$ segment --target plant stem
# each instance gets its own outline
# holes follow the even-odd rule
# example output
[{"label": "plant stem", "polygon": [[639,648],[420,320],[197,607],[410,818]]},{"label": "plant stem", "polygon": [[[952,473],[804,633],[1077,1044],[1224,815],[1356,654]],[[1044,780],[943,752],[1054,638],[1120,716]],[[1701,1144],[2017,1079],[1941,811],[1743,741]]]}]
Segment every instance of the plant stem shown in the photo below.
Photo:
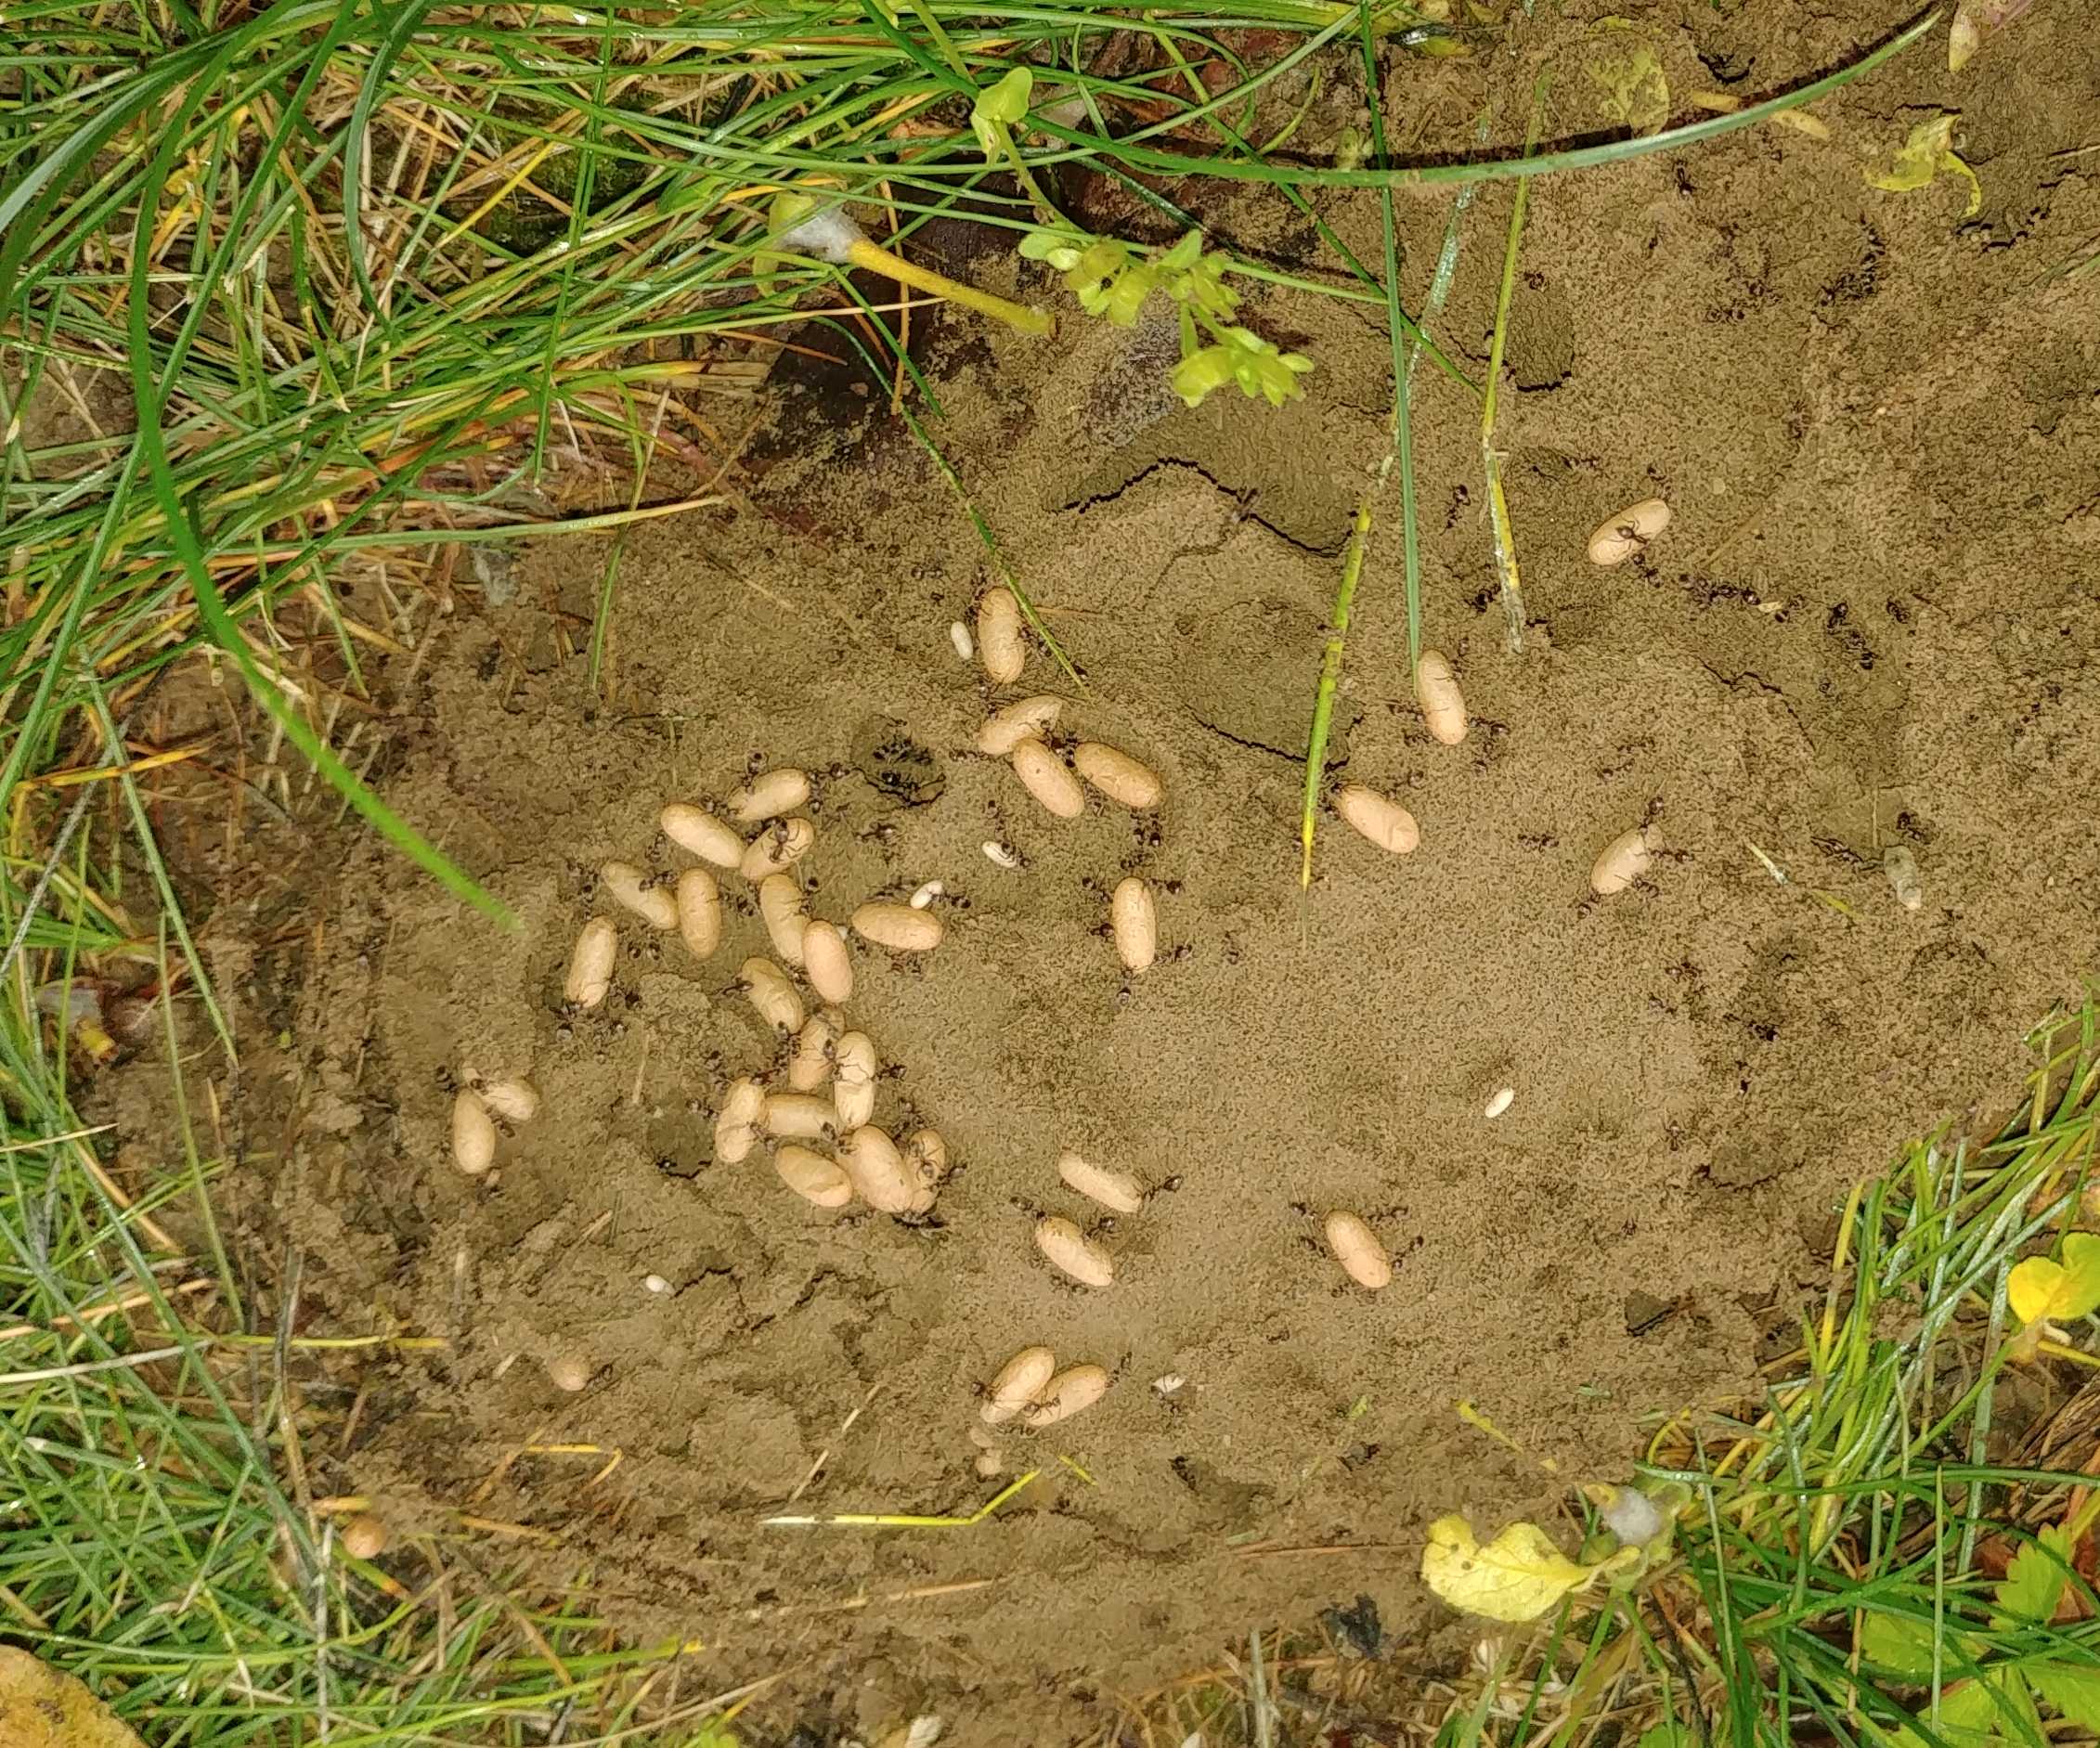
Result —
[{"label": "plant stem", "polygon": [[[1420,646],[1420,575],[1410,424],[1411,377],[1405,353],[1404,333],[1415,336],[1418,349],[1431,343],[1426,334],[1403,316],[1399,291],[1399,253],[1393,193],[1390,188],[1381,190],[1383,282],[1393,376],[1392,442],[1359,499],[1333,605],[1309,738],[1301,822],[1301,891],[1309,891],[1320,791],[1354,596],[1360,580],[1373,523],[1373,504],[1397,460],[1401,476],[1404,584],[1411,677]],[[1385,149],[1382,113],[1368,0],[1359,0],[1359,28],[1373,148],[1381,157]]]},{"label": "plant stem", "polygon": [[1319,794],[1334,703],[1342,665],[1345,640],[1354,597],[1360,579],[1373,522],[1372,499],[1386,475],[1382,466],[1376,480],[1366,486],[1357,503],[1331,616],[1329,634],[1325,648],[1308,746],[1301,826],[1301,889],[1309,890]]},{"label": "plant stem", "polygon": [[[1481,442],[1495,556],[1508,648],[1520,654],[1524,647],[1525,616],[1517,555],[1500,472],[1501,457],[1493,446],[1497,394],[1512,301],[1517,257],[1531,183],[1519,181],[1510,214],[1484,395]],[[1536,147],[1549,73],[1542,73],[1535,86],[1525,148],[1527,156]]]},{"label": "plant stem", "polygon": [[1046,313],[1001,298],[888,252],[873,241],[864,239],[849,245],[848,259],[851,265],[886,277],[909,287],[963,305],[1028,334],[1047,338],[1055,330],[1054,319]]},{"label": "plant stem", "polygon": [[1298,168],[1159,150],[1142,144],[1143,139],[1171,128],[1180,130],[1230,101],[1244,102],[1252,91],[1290,71],[1306,51],[1287,57],[1208,104],[1178,113],[1170,120],[1113,142],[1113,156],[1128,169],[1230,180],[1290,184],[1298,188],[1406,188],[1531,177],[1619,162],[1696,145],[1764,122],[1824,97],[1884,64],[1934,30],[1943,14],[1937,8],[1860,58],[1809,84],[1752,106],[1653,135],[1525,157],[1422,165],[1343,169]]}]

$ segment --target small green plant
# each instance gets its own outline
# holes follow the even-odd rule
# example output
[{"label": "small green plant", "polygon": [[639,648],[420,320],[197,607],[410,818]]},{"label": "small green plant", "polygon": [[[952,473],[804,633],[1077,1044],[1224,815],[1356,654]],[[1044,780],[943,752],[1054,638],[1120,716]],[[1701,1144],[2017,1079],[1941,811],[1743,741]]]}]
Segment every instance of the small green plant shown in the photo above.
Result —
[{"label": "small green plant", "polygon": [[[1860,1654],[1897,1686],[1931,1690],[1919,1718],[1950,1748],[1988,1748],[2001,1742],[2046,1741],[2043,1708],[2087,1733],[2100,1730],[2100,1666],[2091,1641],[2060,1635],[2054,1630],[2068,1599],[2088,1594],[2073,1565],[2073,1554],[2100,1516],[2098,1496],[2068,1525],[2045,1525],[2010,1559],[2004,1576],[1991,1586],[1988,1618],[1965,1632],[1958,1600],[1942,1610],[1939,1619],[1882,1612],[1861,1612],[1859,1638]],[[1874,1729],[1876,1738],[1907,1748],[1923,1748],[1926,1739],[1918,1728],[1901,1724]],[[2074,1601],[2070,1619],[2083,1612]]]},{"label": "small green plant", "polygon": [[1214,390],[1235,382],[1244,395],[1279,406],[1302,393],[1300,378],[1314,368],[1311,358],[1286,352],[1234,320],[1241,299],[1224,278],[1234,265],[1228,254],[1204,250],[1202,232],[1193,229],[1166,249],[1143,253],[1126,242],[1060,228],[1035,228],[1022,237],[1020,253],[1061,270],[1066,286],[1085,311],[1122,327],[1134,327],[1154,292],[1163,292],[1177,309],[1182,356],[1172,374],[1173,386],[1189,407],[1199,406]]}]

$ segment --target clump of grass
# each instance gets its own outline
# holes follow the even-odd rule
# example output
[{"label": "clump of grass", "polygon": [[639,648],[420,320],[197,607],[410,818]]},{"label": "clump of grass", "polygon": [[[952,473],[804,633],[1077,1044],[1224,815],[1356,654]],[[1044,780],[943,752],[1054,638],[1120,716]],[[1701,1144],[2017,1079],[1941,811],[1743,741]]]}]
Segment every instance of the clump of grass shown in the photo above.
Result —
[{"label": "clump of grass", "polygon": [[[299,654],[309,641],[330,651],[357,694],[359,649],[413,643],[430,601],[401,575],[429,545],[610,528],[711,503],[776,330],[814,297],[832,298],[878,351],[901,354],[886,312],[840,299],[834,265],[784,265],[769,246],[768,201],[783,186],[818,185],[887,224],[886,271],[939,289],[907,254],[925,222],[966,203],[981,223],[1025,230],[1036,210],[1000,185],[967,121],[979,90],[1019,64],[1085,96],[1092,123],[1025,148],[1028,162],[1118,161],[1110,119],[1134,103],[1193,115],[1199,101],[1090,71],[1111,35],[1136,33],[1201,69],[1230,68],[1223,97],[1245,102],[1262,82],[1220,42],[1236,28],[1297,32],[1310,49],[1355,19],[1310,0],[1152,9],[1142,21],[1062,6],[1019,13],[927,5],[909,30],[830,0],[767,0],[723,19],[635,13],[502,15],[431,6],[332,12],[282,0],[225,22],[140,6],[35,7],[14,21],[16,96],[0,121],[0,380],[10,383],[0,503],[12,540],[0,668],[14,683],[0,795],[56,758],[98,688],[120,718],[155,676],[200,647],[229,658],[303,752],[395,840],[470,897],[466,882],[358,787],[316,731],[329,708]],[[71,412],[73,429],[43,442],[23,409]],[[362,613],[344,602],[341,580],[376,577]],[[572,513],[577,486],[618,507]]]},{"label": "clump of grass", "polygon": [[[1354,1662],[1311,1637],[1277,1648],[1277,1667],[1297,1672],[1300,1707],[1377,1741],[1434,1742],[1438,1748],[1692,1748],[1693,1744],[1838,1743],[1844,1748],[2033,1748],[2100,1735],[2100,1600],[2088,1575],[2100,1500],[2091,1470],[2100,1428],[2100,1390],[2084,1366],[2061,1362],[2028,1369],[2024,1426],[2001,1425],[2000,1396],[2014,1360],[2004,1285],[2015,1265],[2075,1221],[2100,1170],[2100,1004],[2090,1003],[2037,1031],[2038,1063],[2018,1114],[1981,1145],[1937,1133],[1850,1193],[1837,1224],[1826,1288],[1798,1309],[1797,1339],[1767,1366],[1768,1384],[1753,1398],[1668,1417],[1636,1468],[1643,1483],[1690,1490],[1673,1556],[1631,1589],[1571,1604],[1534,1628],[1486,1632],[1462,1669],[1427,1681],[1417,1667]],[[1243,1673],[1221,1668],[1152,1697],[1145,1716],[1184,1723],[1200,1704],[1213,1745],[1246,1741]],[[2100,1347],[2100,1318],[2086,1318],[2083,1353]]]}]

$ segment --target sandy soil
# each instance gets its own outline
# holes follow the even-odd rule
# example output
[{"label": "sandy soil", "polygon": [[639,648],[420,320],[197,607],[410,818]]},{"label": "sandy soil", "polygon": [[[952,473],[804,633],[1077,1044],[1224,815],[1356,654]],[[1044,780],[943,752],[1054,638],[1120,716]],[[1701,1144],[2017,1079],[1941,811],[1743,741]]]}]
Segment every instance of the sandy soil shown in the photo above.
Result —
[{"label": "sandy soil", "polygon": [[[1260,299],[1254,322],[1317,358],[1303,403],[1182,409],[1165,389],[1159,336],[1084,321],[1049,283],[935,231],[931,255],[1065,314],[1054,345],[918,317],[943,447],[1088,680],[1083,696],[1038,652],[1021,687],[991,692],[949,642],[989,574],[961,506],[883,403],[819,364],[785,362],[735,505],[634,533],[622,552],[603,695],[577,654],[609,550],[571,542],[529,553],[504,604],[473,599],[382,697],[396,724],[383,789],[520,915],[514,935],[475,920],[368,841],[331,834],[290,939],[282,889],[257,875],[210,926],[270,1031],[248,1057],[251,1097],[300,1113],[244,1189],[251,1230],[300,1254],[305,1314],[331,1327],[412,1327],[450,1347],[369,1366],[355,1438],[315,1490],[377,1494],[402,1523],[456,1538],[458,1508],[543,1534],[501,1550],[591,1581],[615,1623],[704,1639],[707,1682],[788,1670],[774,1716],[863,1726],[925,1705],[975,1744],[1058,1742],[1233,1636],[1368,1592],[1411,1656],[1443,1657],[1466,1639],[1412,1576],[1428,1516],[1552,1509],[1550,1483],[1456,1418],[1463,1397],[1562,1474],[1622,1473],[1648,1411],[1721,1397],[1752,1379],[1761,1335],[1787,1322],[1842,1189],[1923,1126],[2007,1086],[2022,1032],[2093,964],[2100,893],[2091,784],[2100,763],[2100,281],[2047,277],[2100,227],[2090,129],[2100,102],[2091,6],[2043,6],[1955,82],[1935,45],[1822,106],[1832,141],[1773,129],[1535,188],[1499,434],[1529,597],[1527,649],[1510,653],[1493,595],[1473,402],[1426,368],[1417,394],[1427,635],[1459,668],[1472,725],[1459,747],[1429,740],[1408,688],[1394,493],[1382,499],[1342,698],[1339,777],[1402,796],[1422,824],[1418,853],[1389,858],[1327,817],[1309,897],[1294,877],[1305,721],[1349,511],[1385,443],[1386,341],[1374,311],[1289,294]],[[925,1220],[814,1211],[757,1156],[717,1161],[709,1119],[732,1076],[776,1073],[782,1050],[734,986],[767,938],[742,881],[712,958],[624,915],[614,996],[594,1013],[564,1010],[562,970],[609,856],[670,875],[692,863],[655,831],[666,800],[719,800],[757,761],[817,771],[816,848],[796,870],[819,916],[940,879],[945,941],[923,959],[859,951],[849,1012],[888,1063],[876,1120],[938,1125],[957,1164]],[[976,1389],[1027,1342],[1113,1371],[1106,1401],[1053,1430],[1000,1438],[1005,1470],[1044,1479],[973,1529],[765,1528],[770,1512],[967,1512],[1000,1485],[975,1473]],[[1674,88],[1770,91],[1848,58],[1898,17],[1860,4],[1811,19],[1686,5],[1645,17]],[[1027,690],[1068,696],[1060,730],[1123,746],[1162,773],[1164,804],[1055,822],[971,742],[988,706]],[[1516,58],[1392,63],[1386,104],[1421,149],[1461,149],[1484,104],[1512,136],[1534,60],[1580,58],[1576,26],[1537,24]],[[546,1100],[478,1183],[447,1163],[446,1113],[465,1066],[531,1075]],[[1964,227],[1958,187],[1878,193],[1860,170],[1938,107],[1957,107],[1985,208]],[[1509,193],[1475,201],[1442,336],[1475,374],[1484,367]],[[1131,978],[1103,936],[1107,887],[1134,872],[1159,886],[1162,962]],[[1090,1224],[1115,1258],[1112,1287],[1082,1289],[1044,1266],[1030,1237],[1042,1212]],[[1350,1287],[1317,1240],[1330,1207],[1364,1213],[1398,1260],[1383,1293]],[[1225,241],[1303,261],[1306,236],[1243,198],[1189,191]],[[1056,1180],[1070,1147],[1158,1185],[1140,1213],[1108,1219]],[[1621,569],[1585,559],[1597,524],[1652,495],[1673,506],[1666,535]],[[1598,848],[1646,821],[1662,850],[1646,884],[1604,901],[1587,889]],[[1449,208],[1425,193],[1402,201],[1409,302],[1419,302]],[[901,733],[926,753],[915,795],[893,794],[870,749]],[[1376,255],[1376,204],[1353,197],[1324,209],[1352,248]],[[1880,865],[1892,844],[1915,855],[1925,904],[1899,907]],[[1586,126],[1573,71],[1548,133]],[[590,1370],[579,1394],[549,1381],[554,1356]]]}]

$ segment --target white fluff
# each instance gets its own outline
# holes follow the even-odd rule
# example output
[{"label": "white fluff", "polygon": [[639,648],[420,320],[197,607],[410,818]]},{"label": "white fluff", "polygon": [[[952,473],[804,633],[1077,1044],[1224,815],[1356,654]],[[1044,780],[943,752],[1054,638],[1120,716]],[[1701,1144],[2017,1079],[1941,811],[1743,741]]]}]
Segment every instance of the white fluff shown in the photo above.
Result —
[{"label": "white fluff", "polygon": [[866,240],[864,231],[839,207],[822,208],[779,231],[773,240],[779,248],[807,252],[835,264],[847,262],[852,245]]},{"label": "white fluff", "polygon": [[1666,1521],[1661,1509],[1644,1494],[1633,1486],[1616,1489],[1609,1503],[1601,1508],[1600,1514],[1607,1527],[1627,1546],[1643,1546],[1661,1533]]}]

